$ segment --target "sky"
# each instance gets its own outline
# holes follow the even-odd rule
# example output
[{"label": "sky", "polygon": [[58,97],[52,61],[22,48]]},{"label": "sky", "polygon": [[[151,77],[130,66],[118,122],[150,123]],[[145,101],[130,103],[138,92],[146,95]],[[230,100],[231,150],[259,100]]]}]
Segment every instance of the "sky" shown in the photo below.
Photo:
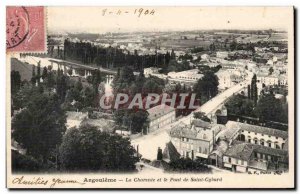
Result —
[{"label": "sky", "polygon": [[[69,32],[73,33],[82,32],[96,33],[117,32],[144,31],[191,30],[226,29],[276,29],[283,30],[287,29],[289,25],[292,25],[292,18],[293,11],[292,7],[49,7],[47,8],[48,26],[49,33],[56,33]],[[138,17],[140,8],[143,8],[142,14]],[[154,9],[154,15],[149,14]],[[102,14],[106,8],[105,16]],[[149,10],[147,15],[145,15],[146,10]],[[119,11],[120,15],[117,14]]]}]

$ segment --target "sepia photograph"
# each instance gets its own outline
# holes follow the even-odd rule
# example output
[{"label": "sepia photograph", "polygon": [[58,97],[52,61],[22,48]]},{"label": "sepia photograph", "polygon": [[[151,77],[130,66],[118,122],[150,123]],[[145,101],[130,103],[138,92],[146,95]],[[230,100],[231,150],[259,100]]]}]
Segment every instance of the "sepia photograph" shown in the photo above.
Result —
[{"label": "sepia photograph", "polygon": [[295,188],[295,170],[294,65],[294,7],[130,7],[6,6],[6,70],[7,74],[6,111],[6,145],[7,188],[166,188],[210,188]]}]

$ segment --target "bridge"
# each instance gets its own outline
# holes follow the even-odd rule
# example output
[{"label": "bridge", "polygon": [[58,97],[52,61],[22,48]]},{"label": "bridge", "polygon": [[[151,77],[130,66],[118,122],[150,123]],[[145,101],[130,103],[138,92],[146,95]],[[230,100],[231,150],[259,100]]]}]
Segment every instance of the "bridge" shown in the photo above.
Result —
[{"label": "bridge", "polygon": [[69,66],[74,66],[83,68],[88,70],[92,70],[99,69],[101,72],[109,74],[113,74],[113,75],[117,74],[117,71],[105,68],[99,67],[98,67],[95,65],[85,65],[80,63],[72,62],[65,60],[58,59],[52,58],[45,58],[48,59],[50,62],[54,62],[59,64],[63,64]]}]

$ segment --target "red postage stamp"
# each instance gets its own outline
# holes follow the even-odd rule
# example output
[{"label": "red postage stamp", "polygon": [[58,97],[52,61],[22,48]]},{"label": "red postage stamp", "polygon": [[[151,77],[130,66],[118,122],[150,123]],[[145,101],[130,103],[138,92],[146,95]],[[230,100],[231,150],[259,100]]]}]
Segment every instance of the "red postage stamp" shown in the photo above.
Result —
[{"label": "red postage stamp", "polygon": [[46,32],[45,15],[45,11],[44,7],[40,6],[20,7],[22,6],[8,6],[6,9],[6,48],[7,52],[46,52]]}]

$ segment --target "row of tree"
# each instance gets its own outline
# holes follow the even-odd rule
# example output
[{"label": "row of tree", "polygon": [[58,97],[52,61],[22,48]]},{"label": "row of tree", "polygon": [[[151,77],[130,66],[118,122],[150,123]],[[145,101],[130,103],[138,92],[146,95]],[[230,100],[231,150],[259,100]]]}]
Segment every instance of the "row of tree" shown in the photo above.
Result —
[{"label": "row of tree", "polygon": [[286,100],[282,99],[276,99],[272,91],[268,93],[262,93],[256,105],[254,100],[248,98],[243,95],[238,94],[231,97],[229,101],[225,104],[229,115],[244,116],[252,118],[257,118],[259,121],[259,123],[265,124],[271,121],[273,122],[288,123],[288,104]]},{"label": "row of tree", "polygon": [[64,58],[67,59],[76,60],[81,62],[84,64],[96,64],[108,68],[114,68],[126,66],[131,66],[136,70],[140,70],[147,67],[154,67],[152,66],[160,67],[164,65],[168,64],[171,59],[175,59],[174,51],[165,54],[157,53],[157,51],[153,54],[139,55],[137,51],[131,53],[128,51],[117,48],[111,47],[105,48],[98,46],[96,46],[88,42],[72,42],[66,39],[64,43]]}]

